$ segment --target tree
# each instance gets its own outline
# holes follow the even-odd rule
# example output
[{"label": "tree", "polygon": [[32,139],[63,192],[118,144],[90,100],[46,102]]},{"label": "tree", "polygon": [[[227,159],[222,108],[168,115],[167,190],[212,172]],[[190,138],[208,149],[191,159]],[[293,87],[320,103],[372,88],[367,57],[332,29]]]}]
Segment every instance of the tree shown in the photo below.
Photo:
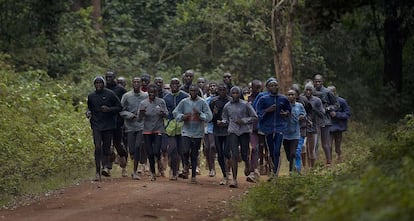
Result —
[{"label": "tree", "polygon": [[394,87],[397,92],[401,92],[402,88],[403,70],[402,71],[403,57],[403,49],[407,40],[412,34],[412,28],[414,28],[413,18],[414,4],[409,1],[384,0],[384,13],[385,17],[383,25],[384,27],[384,73],[383,77],[384,85],[388,85]]},{"label": "tree", "polygon": [[[272,8],[271,21],[272,38],[273,40],[274,65],[276,76],[279,82],[282,93],[285,93],[293,83],[293,76],[292,53],[292,46],[294,23],[294,18],[298,2],[297,0],[273,0]],[[286,9],[286,14],[283,13]]]},{"label": "tree", "polygon": [[96,30],[100,30],[101,28],[101,21],[100,23],[101,17],[101,0],[92,0],[93,10],[92,15],[94,22],[94,26]]}]

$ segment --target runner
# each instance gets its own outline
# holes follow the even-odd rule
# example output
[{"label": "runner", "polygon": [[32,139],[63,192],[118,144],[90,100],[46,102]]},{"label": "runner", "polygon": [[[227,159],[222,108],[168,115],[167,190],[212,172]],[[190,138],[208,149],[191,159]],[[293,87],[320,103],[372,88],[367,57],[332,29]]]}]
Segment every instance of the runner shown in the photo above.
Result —
[{"label": "runner", "polygon": [[[95,87],[95,91],[89,94],[87,101],[88,110],[85,115],[90,119],[90,121],[95,149],[95,155],[94,153],[96,170],[95,181],[101,181],[101,173],[105,176],[110,176],[110,169],[112,165],[110,158],[111,156],[111,151],[110,149],[113,131],[116,127],[118,113],[121,111],[122,107],[120,102],[116,95],[111,90],[104,88],[105,84],[104,77],[98,76],[93,81]],[[101,172],[101,165],[103,169]]]},{"label": "runner", "polygon": [[228,124],[222,121],[222,111],[226,103],[230,101],[231,97],[227,95],[227,88],[224,83],[220,83],[217,87],[217,92],[218,96],[214,97],[211,101],[209,105],[211,110],[213,114],[212,123],[213,121],[213,134],[214,136],[217,155],[218,162],[223,175],[223,178],[219,185],[227,185],[229,180],[228,174],[229,170],[226,164],[226,161],[229,157],[229,153],[226,146],[227,145],[226,141],[228,134]]},{"label": "runner", "polygon": [[140,178],[137,172],[138,166],[140,161],[143,138],[143,131],[144,125],[142,121],[138,121],[138,108],[140,104],[143,100],[147,99],[148,95],[147,93],[141,92],[141,79],[138,77],[134,77],[132,81],[132,85],[133,89],[122,96],[121,102],[123,109],[120,114],[124,119],[125,132],[127,133],[128,142],[130,155],[132,156],[134,162],[133,166],[132,179],[139,180]]},{"label": "runner", "polygon": [[150,181],[156,181],[155,164],[156,160],[160,160],[161,148],[162,134],[165,133],[164,123],[164,119],[167,115],[168,111],[166,107],[165,101],[157,96],[157,86],[152,84],[148,88],[148,98],[142,101],[139,107],[139,120],[144,122],[144,127],[143,131],[144,137],[144,141],[147,155],[150,166]]},{"label": "runner", "polygon": [[166,95],[164,98],[168,111],[166,127],[166,133],[168,137],[168,146],[167,151],[169,159],[170,169],[170,177],[169,179],[174,181],[177,180],[178,173],[180,160],[182,159],[182,140],[181,136],[182,122],[177,122],[173,115],[173,111],[180,102],[182,100],[190,96],[183,91],[179,89],[181,85],[178,78],[174,78],[170,80],[171,93]]},{"label": "runner", "polygon": [[199,89],[196,85],[192,85],[189,87],[190,97],[182,100],[175,109],[173,113],[177,121],[183,121],[184,123],[182,128],[183,156],[184,169],[184,173],[188,176],[188,171],[190,166],[188,161],[191,156],[191,164],[192,174],[191,183],[195,184],[197,183],[196,174],[196,170],[200,147],[201,145],[201,140],[204,134],[204,123],[210,122],[212,118],[212,114],[205,100],[198,96]]},{"label": "runner", "polygon": [[267,81],[267,86],[270,93],[261,97],[257,104],[257,113],[259,117],[259,129],[264,133],[266,137],[266,141],[269,148],[270,155],[272,159],[273,167],[273,173],[270,180],[278,176],[279,168],[280,154],[280,150],[283,138],[283,133],[287,128],[287,119],[289,116],[291,111],[291,107],[289,102],[286,96],[278,94],[279,85],[276,79]]},{"label": "runner", "polygon": [[252,131],[252,123],[257,119],[257,115],[253,108],[249,103],[245,101],[240,99],[242,95],[242,91],[239,87],[235,86],[230,91],[232,100],[225,105],[223,109],[222,120],[223,124],[228,124],[228,132],[229,134],[227,139],[228,145],[230,152],[230,157],[229,161],[233,176],[233,180],[229,187],[234,188],[238,187],[237,179],[238,171],[238,164],[240,156],[245,163],[245,168],[244,172],[245,176],[247,176],[254,171],[250,171],[250,149],[249,145],[250,139],[250,134]]}]

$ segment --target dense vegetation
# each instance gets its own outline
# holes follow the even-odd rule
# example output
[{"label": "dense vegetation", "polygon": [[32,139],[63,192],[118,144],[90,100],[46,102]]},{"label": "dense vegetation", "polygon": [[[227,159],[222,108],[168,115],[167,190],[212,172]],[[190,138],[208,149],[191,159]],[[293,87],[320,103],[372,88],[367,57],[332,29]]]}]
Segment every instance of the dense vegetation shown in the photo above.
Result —
[{"label": "dense vegetation", "polygon": [[[93,147],[91,140],[88,122],[83,115],[72,104],[71,86],[63,82],[52,81],[46,73],[41,71],[29,71],[17,74],[0,59],[0,74],[2,78],[0,85],[0,113],[0,142],[1,146],[0,157],[1,166],[0,173],[0,204],[4,203],[3,200],[10,200],[10,196],[17,196],[23,193],[33,193],[39,191],[44,191],[50,188],[56,188],[50,180],[54,177],[58,177],[69,183],[85,176],[85,171],[93,165],[92,157]],[[37,182],[38,186],[32,184]]]},{"label": "dense vegetation", "polygon": [[[274,71],[271,26],[272,1],[240,0],[191,0],[172,1],[166,0],[92,1],[101,3],[101,17],[93,19],[93,8],[90,0],[57,1],[0,0],[0,51],[11,56],[10,60],[17,71],[42,70],[55,79],[68,78],[82,86],[75,97],[85,97],[87,81],[109,69],[129,78],[147,72],[153,76],[159,75],[166,78],[179,77],[185,69],[195,69],[197,76],[203,75],[209,79],[219,79],[224,70],[232,72],[235,83],[243,86],[253,78],[264,79],[275,75]],[[414,105],[413,94],[414,71],[413,58],[414,3],[408,0],[398,1],[358,1],[300,0],[296,11],[292,47],[294,81],[299,83],[319,72],[326,76],[327,84],[335,84],[340,94],[345,97],[353,108],[354,119],[387,118],[394,121],[411,112]],[[389,75],[387,67],[393,57],[401,58],[401,62],[395,60],[395,69]],[[279,1],[283,10],[281,16],[286,16],[290,1]],[[386,24],[393,23],[396,30],[388,30]],[[401,50],[398,55],[390,56],[394,49]]]},{"label": "dense vegetation", "polygon": [[[167,80],[173,77],[180,77],[184,69],[196,69],[196,77],[201,76],[218,81],[225,70],[233,73],[235,83],[243,86],[253,78],[264,79],[275,75],[274,71],[271,26],[272,1],[238,0],[126,0],[97,1],[81,0],[65,1],[0,0],[0,113],[0,163],[0,194],[2,203],[8,197],[30,192],[33,181],[47,185],[50,179],[61,177],[68,181],[81,177],[92,165],[92,148],[89,125],[83,114],[86,95],[92,88],[91,79],[111,69],[128,78],[147,72],[153,76],[162,76]],[[340,95],[346,98],[352,108],[353,125],[346,137],[348,163],[339,165],[330,170],[319,168],[307,176],[279,178],[276,183],[265,183],[250,192],[240,206],[244,212],[240,214],[240,219],[317,220],[407,220],[413,213],[413,177],[413,120],[410,114],[414,106],[414,63],[414,40],[412,36],[414,28],[414,6],[412,1],[360,1],[300,0],[295,18],[295,25],[292,51],[294,80],[299,83],[317,73],[322,73],[326,78],[326,84],[335,84]],[[401,59],[394,62],[390,45],[395,38],[399,38]],[[101,2],[102,15],[97,19],[92,16],[94,9],[91,2]],[[396,126],[386,126],[401,118],[405,119]],[[388,67],[393,66],[396,74],[390,77]],[[287,16],[288,5],[283,5],[283,16]]]},{"label": "dense vegetation", "polygon": [[344,144],[345,162],[337,165],[332,169],[328,170],[322,166],[315,169],[303,176],[295,176],[281,177],[275,182],[263,182],[256,188],[252,189],[238,206],[237,216],[236,220],[385,220],[412,220],[414,212],[414,205],[411,201],[414,196],[414,152],[413,148],[414,140],[414,116],[408,115],[398,125],[391,127],[389,131],[379,131],[353,122],[351,129],[348,133]]}]

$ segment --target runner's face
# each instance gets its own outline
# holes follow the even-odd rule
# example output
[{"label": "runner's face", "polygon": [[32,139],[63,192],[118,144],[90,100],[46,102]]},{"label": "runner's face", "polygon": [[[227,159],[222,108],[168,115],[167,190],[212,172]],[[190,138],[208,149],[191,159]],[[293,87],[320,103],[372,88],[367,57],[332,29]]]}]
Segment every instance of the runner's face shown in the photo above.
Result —
[{"label": "runner's face", "polygon": [[232,80],[232,78],[231,74],[225,74],[223,77],[223,82],[227,84],[230,84]]},{"label": "runner's face", "polygon": [[323,84],[323,80],[321,75],[316,75],[313,82],[314,82],[315,88],[320,88]]},{"label": "runner's face", "polygon": [[217,90],[218,95],[221,97],[225,97],[227,94],[227,90],[225,86],[220,85]]},{"label": "runner's face", "polygon": [[146,87],[147,86],[149,85],[149,79],[145,78],[141,79],[141,85]]},{"label": "runner's face", "polygon": [[186,84],[191,84],[193,80],[193,74],[189,73],[185,73],[184,78],[184,82],[185,80]]},{"label": "runner's face", "polygon": [[293,90],[289,90],[287,94],[288,98],[291,103],[294,103],[296,100],[296,92]]},{"label": "runner's face", "polygon": [[269,88],[270,93],[275,94],[279,93],[278,92],[279,86],[277,82],[270,82],[268,85],[268,90]]},{"label": "runner's face", "polygon": [[205,80],[203,78],[199,78],[197,82],[197,83],[199,87],[199,88],[203,88],[205,83]]},{"label": "runner's face", "polygon": [[231,96],[233,100],[234,101],[238,101],[240,98],[240,94],[238,90],[233,90],[231,94]]},{"label": "runner's face", "polygon": [[148,94],[149,100],[153,101],[157,95],[157,90],[154,88],[150,88],[148,92]]},{"label": "runner's face", "polygon": [[251,93],[256,94],[260,92],[262,88],[262,85],[260,84],[252,84],[251,91]]},{"label": "runner's face", "polygon": [[217,85],[215,84],[210,84],[209,88],[210,86],[210,92],[214,94],[216,93],[217,89]]},{"label": "runner's face", "polygon": [[180,86],[180,82],[178,81],[171,81],[170,85],[171,89],[171,92],[175,93],[179,91]]},{"label": "runner's face", "polygon": [[305,92],[306,97],[311,97],[313,93],[312,89],[306,89]]},{"label": "runner's face", "polygon": [[104,82],[102,81],[96,81],[94,84],[96,91],[102,91],[104,87]]},{"label": "runner's face", "polygon": [[164,87],[163,86],[163,79],[155,79],[155,85],[156,85],[160,88]]},{"label": "runner's face", "polygon": [[134,91],[139,91],[141,86],[141,79],[139,78],[134,78],[132,82],[132,84]]},{"label": "runner's face", "polygon": [[197,96],[198,92],[198,89],[195,87],[190,87],[189,92],[189,93],[191,97],[191,99],[196,99],[198,95]]},{"label": "runner's face", "polygon": [[110,84],[114,83],[115,79],[115,74],[112,72],[108,72],[107,74],[106,72],[105,79],[106,80],[108,84]]}]

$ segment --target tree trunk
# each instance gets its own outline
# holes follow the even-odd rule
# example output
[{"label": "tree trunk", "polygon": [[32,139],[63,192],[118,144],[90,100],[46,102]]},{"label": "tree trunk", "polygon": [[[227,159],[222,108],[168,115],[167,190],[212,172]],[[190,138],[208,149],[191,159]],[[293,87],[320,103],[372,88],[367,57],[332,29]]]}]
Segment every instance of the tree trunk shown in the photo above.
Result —
[{"label": "tree trunk", "polygon": [[274,48],[273,47],[274,55],[274,61],[276,77],[279,81],[280,93],[286,93],[291,86],[293,82],[293,69],[291,51],[292,47],[292,43],[294,24],[294,17],[298,0],[285,1],[288,3],[290,2],[290,6],[288,14],[286,18],[283,15],[282,5],[285,4],[284,0],[279,1],[277,0],[273,0],[272,20],[272,33]]},{"label": "tree trunk", "polygon": [[384,49],[384,70],[383,77],[384,85],[389,85],[395,88],[398,92],[402,92],[402,57],[404,42],[404,38],[402,28],[401,20],[398,16],[398,10],[401,10],[399,1],[387,0],[385,2],[385,10],[384,33],[385,46]]},{"label": "tree trunk", "polygon": [[94,26],[96,30],[100,30],[101,28],[101,21],[100,23],[101,17],[101,0],[92,0],[93,8],[92,16],[94,21]]}]

